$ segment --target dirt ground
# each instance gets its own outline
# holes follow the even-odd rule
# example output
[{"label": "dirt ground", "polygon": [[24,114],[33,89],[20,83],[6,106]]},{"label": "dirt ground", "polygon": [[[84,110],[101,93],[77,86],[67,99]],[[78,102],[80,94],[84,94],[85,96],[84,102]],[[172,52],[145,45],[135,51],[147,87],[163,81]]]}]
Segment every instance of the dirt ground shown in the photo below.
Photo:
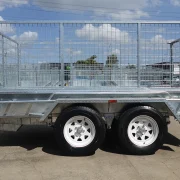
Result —
[{"label": "dirt ground", "polygon": [[169,126],[169,132],[163,147],[153,155],[147,156],[135,156],[129,155],[117,148],[109,142],[107,143],[93,155],[84,157],[68,157],[60,154],[54,138],[53,131],[51,128],[35,126],[27,126],[22,128],[17,132],[0,132],[0,180],[14,179],[19,180],[29,179],[30,180],[38,179],[39,180],[43,179],[50,180],[71,180],[69,179],[78,180],[113,180],[117,179],[128,180],[138,180],[142,179],[147,180],[157,179],[168,180],[176,180],[180,179],[180,124],[174,120]]}]

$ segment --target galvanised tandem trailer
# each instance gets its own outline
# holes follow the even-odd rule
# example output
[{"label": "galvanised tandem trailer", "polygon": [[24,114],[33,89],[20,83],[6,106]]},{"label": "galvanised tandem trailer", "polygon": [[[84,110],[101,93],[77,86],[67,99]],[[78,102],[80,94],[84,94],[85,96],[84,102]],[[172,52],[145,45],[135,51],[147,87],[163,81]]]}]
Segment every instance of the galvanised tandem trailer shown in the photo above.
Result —
[{"label": "galvanised tandem trailer", "polygon": [[91,153],[99,148],[105,137],[106,133],[106,129],[111,129],[113,133],[112,138],[116,138],[117,144],[120,143],[132,154],[150,154],[155,152],[162,144],[167,132],[167,126],[170,115],[180,122],[180,22],[36,22],[8,22],[2,21],[0,25],[0,130],[16,131],[23,125],[33,125],[44,124],[51,125],[54,129],[57,142],[62,150],[69,154],[74,154],[78,155]]}]

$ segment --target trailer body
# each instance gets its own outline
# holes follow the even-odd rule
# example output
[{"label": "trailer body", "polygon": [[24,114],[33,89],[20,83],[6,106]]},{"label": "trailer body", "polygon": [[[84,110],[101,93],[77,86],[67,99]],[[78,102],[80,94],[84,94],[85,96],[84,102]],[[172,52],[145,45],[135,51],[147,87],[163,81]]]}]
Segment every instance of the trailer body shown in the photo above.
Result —
[{"label": "trailer body", "polygon": [[0,130],[18,130],[22,125],[29,124],[41,124],[54,125],[57,119],[66,108],[76,106],[82,106],[91,108],[100,114],[108,128],[110,129],[114,120],[119,118],[125,111],[132,107],[145,106],[151,107],[157,110],[169,122],[169,116],[173,116],[176,120],[180,121],[180,41],[179,36],[180,22],[55,22],[3,22],[0,23],[0,125]]}]

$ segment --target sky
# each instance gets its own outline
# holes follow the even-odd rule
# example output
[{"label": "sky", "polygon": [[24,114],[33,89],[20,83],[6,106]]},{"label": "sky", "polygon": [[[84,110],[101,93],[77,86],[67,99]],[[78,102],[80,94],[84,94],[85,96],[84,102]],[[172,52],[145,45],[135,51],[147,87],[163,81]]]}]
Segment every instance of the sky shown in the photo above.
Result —
[{"label": "sky", "polygon": [[8,20],[180,20],[180,12],[179,10],[180,6],[180,0],[125,0],[127,1],[121,0],[93,0],[89,1],[81,0],[45,0],[0,0],[0,13],[1,19]]},{"label": "sky", "polygon": [[[112,21],[131,21],[135,22],[139,20],[154,21],[162,20],[165,21],[176,21],[180,19],[180,0],[94,0],[89,1],[81,0],[11,0],[0,0],[0,21],[25,21],[29,22],[32,20],[50,20],[63,21],[91,20],[104,21],[108,20]],[[64,53],[64,58],[67,62],[87,59],[92,55],[97,55],[97,62],[105,62],[108,55],[115,54],[118,56],[118,60],[125,64],[137,64],[137,29],[136,25],[125,25],[101,24],[97,25],[92,23],[93,24],[75,25],[66,25],[64,28],[64,45],[63,49]],[[58,62],[60,57],[59,44],[61,38],[59,38],[59,25],[34,25],[30,24],[22,25],[18,25],[2,24],[0,27],[0,32],[6,34],[7,36],[21,44],[21,58],[26,62]],[[167,43],[179,38],[179,26],[173,25],[170,27],[166,25],[158,24],[160,25],[146,25],[143,29],[141,43],[142,56],[141,59],[144,64],[167,61],[169,54],[169,44]],[[17,53],[16,45],[7,41],[7,55],[14,57]],[[11,57],[8,61],[12,61]]]}]

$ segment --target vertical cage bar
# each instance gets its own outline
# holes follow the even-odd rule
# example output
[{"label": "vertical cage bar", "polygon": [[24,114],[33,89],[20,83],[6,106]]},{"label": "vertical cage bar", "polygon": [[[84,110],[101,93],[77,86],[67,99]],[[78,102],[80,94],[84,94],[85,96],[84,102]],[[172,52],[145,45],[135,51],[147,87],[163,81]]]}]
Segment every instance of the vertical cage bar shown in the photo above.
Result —
[{"label": "vertical cage bar", "polygon": [[18,68],[18,86],[21,86],[20,77],[20,72],[21,70],[20,65],[21,67],[20,60],[20,46],[21,45],[17,44],[17,54]]},{"label": "vertical cage bar", "polygon": [[62,23],[60,23],[60,29],[59,29],[60,31],[59,36],[60,34],[59,41],[59,48],[60,56],[59,58],[61,59],[59,59],[61,66],[60,65],[61,69],[60,77],[59,79],[61,83],[61,87],[64,87],[64,43],[63,45],[64,41],[64,24]]},{"label": "vertical cage bar", "polygon": [[[60,40],[61,36],[61,28],[60,30],[61,26],[60,28],[61,24],[59,24],[59,43],[58,41],[59,45],[59,65],[61,62],[61,38]],[[62,67],[58,68],[59,78],[59,84],[60,86],[61,78],[61,68]]]},{"label": "vertical cage bar", "polygon": [[140,68],[141,54],[141,49],[140,45],[141,47],[140,41],[141,43],[141,23],[137,23],[137,77],[138,75],[137,86],[140,87],[141,85],[141,77],[140,74],[141,76]]},{"label": "vertical cage bar", "polygon": [[171,42],[170,47],[170,84],[172,88],[173,78],[173,45]]},{"label": "vertical cage bar", "polygon": [[5,46],[4,41],[4,37],[2,34],[2,65],[3,73],[2,71],[3,81],[3,86],[4,88],[6,83],[5,82],[5,75],[6,77],[5,72],[6,74],[5,69]]}]

